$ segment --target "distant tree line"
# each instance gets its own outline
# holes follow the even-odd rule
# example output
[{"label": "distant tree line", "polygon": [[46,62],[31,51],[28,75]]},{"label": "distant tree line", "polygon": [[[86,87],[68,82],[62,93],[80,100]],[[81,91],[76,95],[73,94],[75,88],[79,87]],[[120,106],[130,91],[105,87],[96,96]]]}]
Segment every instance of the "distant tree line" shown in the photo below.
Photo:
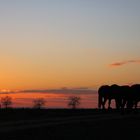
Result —
[{"label": "distant tree line", "polygon": [[[6,108],[11,108],[13,103],[12,98],[13,97],[8,96],[4,96],[6,97],[2,97],[0,101],[0,108],[5,108],[8,109]],[[80,104],[80,102],[81,98],[77,96],[72,96],[67,99],[68,101],[68,103],[67,103],[70,108],[72,109],[76,109]],[[36,109],[40,109],[44,107],[45,106],[47,101],[43,98],[36,98],[32,100],[33,104],[33,108]]]}]

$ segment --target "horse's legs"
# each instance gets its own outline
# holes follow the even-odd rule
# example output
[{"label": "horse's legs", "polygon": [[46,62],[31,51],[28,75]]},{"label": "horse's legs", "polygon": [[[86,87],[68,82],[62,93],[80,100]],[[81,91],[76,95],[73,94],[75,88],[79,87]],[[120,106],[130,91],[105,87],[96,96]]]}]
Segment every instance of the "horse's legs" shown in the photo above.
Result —
[{"label": "horse's legs", "polygon": [[108,109],[112,108],[111,107],[111,99],[109,99],[108,102]]},{"label": "horse's legs", "polygon": [[101,109],[103,105],[103,98],[101,94],[99,94],[98,99],[98,108]]},{"label": "horse's legs", "polygon": [[139,101],[137,99],[136,102],[135,100],[133,104],[134,106],[134,113],[138,113],[137,110],[138,112],[137,108],[138,104]]},{"label": "horse's legs", "polygon": [[124,109],[126,104],[127,104],[127,100],[125,99],[123,99],[122,102],[121,108]]},{"label": "horse's legs", "polygon": [[107,100],[107,98],[104,98],[103,104],[101,105],[103,105],[103,109],[105,109],[105,105]]},{"label": "horse's legs", "polygon": [[121,104],[119,100],[117,99],[115,99],[116,109],[119,109],[120,108],[120,104]]},{"label": "horse's legs", "polygon": [[137,109],[137,107],[138,101],[135,101],[134,104],[134,108]]}]

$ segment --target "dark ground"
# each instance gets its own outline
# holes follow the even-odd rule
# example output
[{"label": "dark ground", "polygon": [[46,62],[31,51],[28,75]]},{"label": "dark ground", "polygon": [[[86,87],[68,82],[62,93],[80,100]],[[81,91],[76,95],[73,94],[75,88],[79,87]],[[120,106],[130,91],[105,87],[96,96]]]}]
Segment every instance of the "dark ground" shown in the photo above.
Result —
[{"label": "dark ground", "polygon": [[120,140],[118,139],[131,140],[140,139],[140,110],[136,113],[133,112],[129,113],[121,114],[120,111],[112,110],[108,111],[104,111],[93,109],[74,110],[62,109],[54,110],[56,109],[45,110],[23,109],[11,109],[7,110],[0,110],[0,140],[16,140],[14,139],[22,140],[40,140],[44,139],[49,140],[79,140],[77,139],[84,140],[102,140],[106,139],[113,140]]}]

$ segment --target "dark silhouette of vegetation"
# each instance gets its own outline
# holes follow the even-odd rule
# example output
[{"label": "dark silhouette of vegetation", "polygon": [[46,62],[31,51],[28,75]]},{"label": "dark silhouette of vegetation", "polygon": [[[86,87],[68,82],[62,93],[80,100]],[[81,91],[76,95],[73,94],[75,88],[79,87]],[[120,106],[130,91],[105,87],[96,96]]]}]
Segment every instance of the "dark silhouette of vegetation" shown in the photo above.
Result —
[{"label": "dark silhouette of vegetation", "polygon": [[43,108],[46,103],[46,100],[42,98],[36,98],[38,99],[34,99],[33,102],[33,107],[37,109],[39,109]]},{"label": "dark silhouette of vegetation", "polygon": [[72,96],[68,98],[68,106],[72,108],[72,109],[76,109],[80,104],[80,102],[81,98],[76,96]]},{"label": "dark silhouette of vegetation", "polygon": [[10,106],[11,106],[13,102],[12,103],[12,98],[8,96],[4,96],[6,97],[2,97],[1,100],[1,105],[5,108],[10,108]]}]

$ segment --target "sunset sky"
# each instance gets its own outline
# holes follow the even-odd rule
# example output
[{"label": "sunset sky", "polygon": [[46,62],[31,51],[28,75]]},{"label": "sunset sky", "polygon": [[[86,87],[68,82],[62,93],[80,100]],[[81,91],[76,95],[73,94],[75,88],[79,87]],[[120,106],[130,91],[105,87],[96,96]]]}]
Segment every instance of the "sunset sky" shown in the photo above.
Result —
[{"label": "sunset sky", "polygon": [[65,87],[72,88],[88,87],[97,89],[101,84],[125,84],[140,83],[140,0],[0,0],[0,89],[8,89],[12,90],[17,89],[21,90],[26,89],[52,89]]}]

